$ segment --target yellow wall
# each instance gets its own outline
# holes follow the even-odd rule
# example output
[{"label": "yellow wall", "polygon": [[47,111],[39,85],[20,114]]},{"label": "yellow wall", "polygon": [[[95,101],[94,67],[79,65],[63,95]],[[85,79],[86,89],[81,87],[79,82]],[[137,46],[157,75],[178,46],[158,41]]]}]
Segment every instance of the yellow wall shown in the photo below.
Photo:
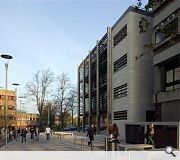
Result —
[{"label": "yellow wall", "polygon": [[[16,102],[15,91],[12,91],[8,90],[7,93],[7,103],[8,107],[7,111],[8,121],[8,126],[16,126]],[[0,127],[4,126],[5,109],[5,90],[0,89]]]},{"label": "yellow wall", "polygon": [[19,128],[23,128],[32,126],[36,126],[39,125],[39,116],[38,114],[34,114],[22,112],[17,112],[17,119],[16,117],[17,121],[17,127]]},{"label": "yellow wall", "polygon": [[[7,93],[8,98],[7,100],[8,110],[7,115],[9,120],[8,121],[8,126],[12,126],[23,127],[35,126],[39,125],[39,116],[38,114],[34,114],[23,112],[16,112],[16,98],[15,91],[12,91],[8,90]],[[3,127],[5,123],[4,119],[5,115],[5,90],[0,89],[0,127]]]}]

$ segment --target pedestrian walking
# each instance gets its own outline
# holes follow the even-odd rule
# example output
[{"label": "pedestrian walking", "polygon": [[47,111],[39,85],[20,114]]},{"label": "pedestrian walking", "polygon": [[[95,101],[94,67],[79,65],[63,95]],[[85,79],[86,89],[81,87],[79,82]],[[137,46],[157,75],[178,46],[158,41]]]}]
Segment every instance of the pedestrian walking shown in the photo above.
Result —
[{"label": "pedestrian walking", "polygon": [[40,130],[39,132],[39,128],[38,125],[35,129],[36,142],[37,141],[39,141],[39,136]]},{"label": "pedestrian walking", "polygon": [[13,131],[11,127],[9,130],[9,140],[12,141],[13,139],[13,134],[14,136]]},{"label": "pedestrian walking", "polygon": [[30,129],[30,138],[33,139],[34,129],[32,126]]},{"label": "pedestrian walking", "polygon": [[34,142],[35,138],[35,128],[33,127],[31,127],[30,131],[31,135],[31,138]]},{"label": "pedestrian walking", "polygon": [[20,135],[21,137],[21,129],[19,128],[17,128],[17,139]]},{"label": "pedestrian walking", "polygon": [[111,132],[113,138],[117,139],[118,136],[120,136],[119,132],[119,128],[118,128],[116,123],[114,123],[112,127],[112,131],[111,129],[112,134]]},{"label": "pedestrian walking", "polygon": [[17,128],[15,128],[16,136],[16,142],[18,140],[19,134],[19,129]]},{"label": "pedestrian walking", "polygon": [[154,145],[154,139],[153,141],[154,133],[154,124],[152,123],[150,123],[147,129],[147,131],[145,135],[146,140],[147,140],[146,144],[149,144]]},{"label": "pedestrian walking", "polygon": [[12,130],[13,138],[14,140],[18,139],[15,137],[17,137],[16,132],[16,128],[15,126]]},{"label": "pedestrian walking", "polygon": [[91,146],[93,143],[94,139],[94,135],[96,135],[96,134],[95,130],[94,125],[90,125],[92,126],[88,128],[87,135],[89,138],[88,146]]},{"label": "pedestrian walking", "polygon": [[26,128],[23,128],[22,131],[21,135],[22,137],[21,143],[26,142],[26,136],[27,132]]},{"label": "pedestrian walking", "polygon": [[51,130],[49,126],[47,126],[45,130],[46,135],[46,139],[49,140],[50,140],[50,136]]}]

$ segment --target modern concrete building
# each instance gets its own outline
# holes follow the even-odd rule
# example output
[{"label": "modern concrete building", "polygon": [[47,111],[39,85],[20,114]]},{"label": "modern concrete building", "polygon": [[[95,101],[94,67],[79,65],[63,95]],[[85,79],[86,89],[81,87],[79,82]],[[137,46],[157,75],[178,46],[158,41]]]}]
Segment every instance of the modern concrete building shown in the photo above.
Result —
[{"label": "modern concrete building", "polygon": [[[176,148],[180,148],[180,87],[180,0],[148,0],[152,7],[153,19],[153,35],[152,39],[153,49],[154,81],[154,104],[156,112],[156,121],[160,121],[159,123],[165,124],[160,126],[160,125],[155,128],[161,138],[161,142],[158,147],[164,147],[162,146],[170,145]],[[168,125],[172,123],[175,125]]]},{"label": "modern concrete building", "polygon": [[[152,102],[153,92],[153,74],[152,55],[150,49],[143,46],[151,43],[152,23],[152,17],[150,13],[142,10],[136,10],[132,7],[129,7],[125,12],[113,26],[107,28],[107,32],[90,52],[80,65],[78,67],[78,103],[79,113],[78,111],[79,122],[81,117],[83,118],[83,127],[87,124],[96,124],[97,130],[105,128],[110,122],[116,122],[120,129],[122,138],[125,139],[125,123],[132,121],[142,121],[151,120],[152,114],[154,110]],[[150,27],[147,28],[145,33],[140,33],[139,22],[143,17],[147,19]]]},{"label": "modern concrete building", "polygon": [[[153,65],[154,65],[154,88],[153,103],[155,110],[155,122],[153,122],[155,126],[155,132],[154,136],[155,146],[158,148],[162,148],[166,146],[172,146],[175,148],[180,149],[180,35],[180,0],[149,0],[150,7],[152,7],[153,20],[153,24],[152,41]],[[128,122],[130,123],[126,123],[126,132],[134,134],[129,134],[126,138],[126,142],[136,142],[133,140],[137,139],[137,143],[143,143],[144,139],[142,138],[146,130],[148,123],[146,122],[132,122],[134,123]],[[141,135],[139,138],[137,134]]]},{"label": "modern concrete building", "polygon": [[[10,127],[16,126],[16,98],[15,91],[8,90],[7,93],[7,107],[8,105],[7,112],[7,126],[12,126]],[[5,90],[1,89],[0,90],[0,127],[6,126],[5,125]]]},{"label": "modern concrete building", "polygon": [[[121,131],[125,131],[125,123],[130,122],[134,122],[153,121],[154,109],[152,102],[153,88],[153,72],[152,57],[151,50],[144,46],[151,43],[152,25],[152,15],[142,10],[138,10],[137,13],[134,8],[130,7],[121,17],[115,24],[112,28],[112,42],[113,40],[112,49],[112,65],[111,63],[112,71],[112,91],[112,120],[117,123]],[[139,23],[144,17],[150,25],[146,28],[146,33],[140,33]],[[125,138],[125,132],[121,132],[121,137]]]},{"label": "modern concrete building", "polygon": [[157,118],[160,121],[180,121],[180,35],[180,0],[175,0],[167,1],[169,0],[158,1],[153,0],[149,1],[154,5],[152,9],[154,17],[153,22],[153,41],[154,45],[153,50],[154,56],[153,61],[154,69],[154,103],[156,104]]}]

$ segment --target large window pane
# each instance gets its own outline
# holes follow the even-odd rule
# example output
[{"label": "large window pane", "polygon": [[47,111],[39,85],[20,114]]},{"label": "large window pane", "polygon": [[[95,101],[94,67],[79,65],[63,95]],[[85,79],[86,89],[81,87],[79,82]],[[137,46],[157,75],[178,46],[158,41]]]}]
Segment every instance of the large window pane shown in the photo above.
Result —
[{"label": "large window pane", "polygon": [[161,32],[156,32],[155,37],[155,43],[157,44],[164,40],[165,38],[165,34],[164,34]]},{"label": "large window pane", "polygon": [[180,67],[176,68],[175,68],[174,72],[174,76],[175,80],[180,80]]},{"label": "large window pane", "polygon": [[173,70],[169,70],[171,71],[167,71],[166,74],[166,83],[173,82]]}]

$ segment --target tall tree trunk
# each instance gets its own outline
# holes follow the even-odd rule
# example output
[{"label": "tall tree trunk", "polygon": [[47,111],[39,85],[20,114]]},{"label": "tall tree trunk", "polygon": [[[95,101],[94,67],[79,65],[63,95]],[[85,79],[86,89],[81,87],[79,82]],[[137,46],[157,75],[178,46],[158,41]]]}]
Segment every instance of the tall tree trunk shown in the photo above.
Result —
[{"label": "tall tree trunk", "polygon": [[40,131],[44,131],[43,122],[43,117],[42,112],[41,110],[39,117],[40,118],[39,121],[39,125]]},{"label": "tall tree trunk", "polygon": [[62,116],[62,131],[64,127],[64,115],[62,114],[61,118]]},{"label": "tall tree trunk", "polygon": [[72,110],[72,127],[74,123],[73,120],[73,108]]}]

